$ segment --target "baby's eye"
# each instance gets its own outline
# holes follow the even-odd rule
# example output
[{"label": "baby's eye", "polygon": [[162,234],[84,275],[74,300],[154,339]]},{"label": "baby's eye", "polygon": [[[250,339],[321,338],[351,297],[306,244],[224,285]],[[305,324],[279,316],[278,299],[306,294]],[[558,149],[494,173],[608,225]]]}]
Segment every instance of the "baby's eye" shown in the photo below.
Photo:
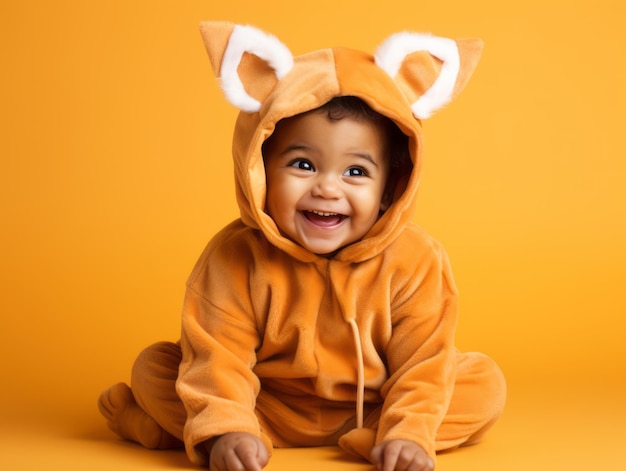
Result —
[{"label": "baby's eye", "polygon": [[297,168],[302,170],[313,171],[314,171],[314,168],[312,164],[308,160],[302,159],[296,159],[289,163],[289,166]]},{"label": "baby's eye", "polygon": [[360,167],[350,167],[344,174],[344,176],[358,177],[359,176],[366,176],[369,174],[368,173],[364,168]]}]

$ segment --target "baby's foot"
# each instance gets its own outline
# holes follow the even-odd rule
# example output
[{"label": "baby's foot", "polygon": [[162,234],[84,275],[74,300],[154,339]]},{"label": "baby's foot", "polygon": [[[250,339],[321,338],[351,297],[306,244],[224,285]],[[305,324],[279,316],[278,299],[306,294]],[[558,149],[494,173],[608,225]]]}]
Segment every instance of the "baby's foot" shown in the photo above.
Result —
[{"label": "baby's foot", "polygon": [[145,412],[136,402],[130,387],[124,383],[118,383],[103,392],[98,401],[99,410],[106,419],[109,428],[122,438],[137,442],[147,448],[153,449],[160,448],[170,448],[174,445],[173,441],[179,442],[159,426],[156,421]]}]

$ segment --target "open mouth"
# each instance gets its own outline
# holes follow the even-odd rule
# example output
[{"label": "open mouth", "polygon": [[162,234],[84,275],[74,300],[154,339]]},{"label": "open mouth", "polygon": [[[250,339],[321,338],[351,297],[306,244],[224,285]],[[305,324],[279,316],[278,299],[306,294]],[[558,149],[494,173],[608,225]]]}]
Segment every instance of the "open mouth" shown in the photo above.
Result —
[{"label": "open mouth", "polygon": [[332,212],[328,212],[313,210],[306,210],[301,212],[307,220],[316,225],[324,227],[332,227],[337,225],[347,218],[347,216],[342,214]]}]

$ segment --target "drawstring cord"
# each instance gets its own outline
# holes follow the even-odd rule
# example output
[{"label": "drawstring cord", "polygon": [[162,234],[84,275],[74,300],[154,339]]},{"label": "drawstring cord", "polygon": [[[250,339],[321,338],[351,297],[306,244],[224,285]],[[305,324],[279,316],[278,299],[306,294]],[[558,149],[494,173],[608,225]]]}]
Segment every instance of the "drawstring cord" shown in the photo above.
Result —
[{"label": "drawstring cord", "polygon": [[358,326],[355,320],[351,319],[349,322],[352,329],[357,356],[357,389],[356,412],[356,416],[357,428],[363,428],[364,402],[364,363],[361,340]]}]

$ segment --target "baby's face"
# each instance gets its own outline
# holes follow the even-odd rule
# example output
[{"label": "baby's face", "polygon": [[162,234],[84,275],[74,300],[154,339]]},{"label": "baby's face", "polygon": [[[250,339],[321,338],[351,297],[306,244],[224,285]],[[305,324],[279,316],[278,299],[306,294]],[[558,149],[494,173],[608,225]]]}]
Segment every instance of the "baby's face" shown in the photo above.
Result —
[{"label": "baby's face", "polygon": [[389,171],[385,150],[385,133],[372,123],[347,117],[334,121],[329,120],[324,112],[312,112],[281,122],[264,154],[267,184],[266,212],[272,217],[283,235],[316,254],[330,254],[345,246],[361,239],[371,228],[386,207],[382,202]]}]

